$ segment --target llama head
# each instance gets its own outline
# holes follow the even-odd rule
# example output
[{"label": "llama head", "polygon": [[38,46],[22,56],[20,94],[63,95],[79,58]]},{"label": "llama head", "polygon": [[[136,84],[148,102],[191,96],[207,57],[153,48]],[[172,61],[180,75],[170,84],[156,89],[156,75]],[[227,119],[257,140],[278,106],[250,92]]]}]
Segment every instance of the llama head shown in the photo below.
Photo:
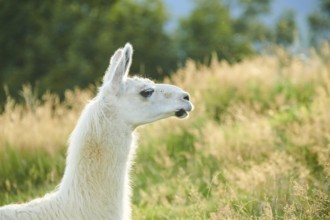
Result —
[{"label": "llama head", "polygon": [[157,84],[150,80],[137,77],[130,78],[128,75],[129,69],[131,65],[133,50],[131,45],[127,43],[124,48],[118,49],[111,58],[109,66],[103,78],[103,84],[100,89],[100,92],[107,105],[127,124],[134,127],[172,116],[175,116],[179,118],[184,118],[188,116],[188,112],[192,110],[193,106],[189,99],[189,94],[178,87],[166,84]]}]

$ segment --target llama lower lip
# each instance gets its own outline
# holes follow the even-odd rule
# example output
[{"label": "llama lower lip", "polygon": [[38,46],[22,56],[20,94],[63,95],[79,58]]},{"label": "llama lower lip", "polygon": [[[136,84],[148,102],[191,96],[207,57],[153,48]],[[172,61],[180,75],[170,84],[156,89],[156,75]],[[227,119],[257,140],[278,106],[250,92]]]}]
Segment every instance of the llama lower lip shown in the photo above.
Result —
[{"label": "llama lower lip", "polygon": [[181,110],[177,110],[175,113],[175,116],[180,118],[184,118],[188,115],[187,111],[183,110],[185,109],[179,109]]}]

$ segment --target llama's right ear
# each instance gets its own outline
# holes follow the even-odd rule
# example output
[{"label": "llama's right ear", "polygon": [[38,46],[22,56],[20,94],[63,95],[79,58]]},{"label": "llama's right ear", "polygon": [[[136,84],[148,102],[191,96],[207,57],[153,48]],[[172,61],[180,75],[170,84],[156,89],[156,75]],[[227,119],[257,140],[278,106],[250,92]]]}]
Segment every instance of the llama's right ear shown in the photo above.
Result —
[{"label": "llama's right ear", "polygon": [[[112,92],[119,95],[124,87],[124,83],[126,80],[132,61],[132,57],[133,51],[132,47],[128,42],[122,50],[121,48],[121,54],[117,62],[114,62],[114,71],[112,65],[111,63],[111,65],[110,72],[112,77],[111,78],[110,85],[111,83]],[[116,60],[116,53],[115,56],[114,60]]]},{"label": "llama's right ear", "polygon": [[112,79],[112,84],[115,85],[119,85],[126,79],[129,72],[130,67],[132,62],[133,49],[131,45],[132,44],[126,43],[125,47],[122,50],[122,56],[120,56],[114,75]]},{"label": "llama's right ear", "polygon": [[123,50],[122,49],[118,49],[111,58],[109,64],[109,65],[103,78],[103,83],[112,81],[113,78],[115,74],[115,72],[123,54]]}]

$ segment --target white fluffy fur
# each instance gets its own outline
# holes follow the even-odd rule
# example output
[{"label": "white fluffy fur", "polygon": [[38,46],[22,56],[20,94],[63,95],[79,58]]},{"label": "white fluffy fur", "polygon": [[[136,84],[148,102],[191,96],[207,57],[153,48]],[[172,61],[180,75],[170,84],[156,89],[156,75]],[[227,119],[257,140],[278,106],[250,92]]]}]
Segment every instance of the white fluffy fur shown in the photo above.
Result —
[{"label": "white fluffy fur", "polygon": [[[96,97],[87,104],[75,128],[70,137],[67,160],[64,176],[58,188],[52,193],[46,195],[42,198],[36,199],[24,204],[14,204],[0,207],[0,220],[18,219],[22,220],[47,219],[75,219],[79,220],[102,219],[109,219],[118,220],[131,218],[130,201],[129,172],[135,147],[135,140],[134,131],[137,126],[151,122],[174,115],[176,111],[182,109],[189,112],[193,108],[186,93],[178,87],[162,84],[156,84],[149,80],[138,78],[128,78],[127,76],[131,63],[133,50],[130,44],[126,44],[123,49],[118,49],[111,59],[110,64],[103,79],[103,83]],[[140,92],[147,89],[155,90],[150,97],[143,97]]]}]

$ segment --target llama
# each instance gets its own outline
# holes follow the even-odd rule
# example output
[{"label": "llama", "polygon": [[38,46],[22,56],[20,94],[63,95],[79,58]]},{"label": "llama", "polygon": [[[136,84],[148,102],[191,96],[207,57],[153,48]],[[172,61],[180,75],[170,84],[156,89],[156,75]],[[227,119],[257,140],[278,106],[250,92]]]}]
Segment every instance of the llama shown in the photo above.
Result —
[{"label": "llama", "polygon": [[22,220],[47,219],[77,219],[81,220],[100,219],[126,220],[131,219],[129,173],[136,145],[134,130],[139,126],[172,116],[180,118],[186,118],[193,107],[186,92],[176,86],[164,84],[157,84],[148,79],[136,77],[131,78],[127,76],[131,65],[133,50],[131,45],[127,43],[124,48],[118,49],[111,58],[109,66],[106,71],[101,85],[95,98],[88,103],[82,113],[70,137],[65,171],[61,182],[55,191],[44,196],[24,204],[11,204],[0,208],[0,220],[7,220],[18,219]]}]

